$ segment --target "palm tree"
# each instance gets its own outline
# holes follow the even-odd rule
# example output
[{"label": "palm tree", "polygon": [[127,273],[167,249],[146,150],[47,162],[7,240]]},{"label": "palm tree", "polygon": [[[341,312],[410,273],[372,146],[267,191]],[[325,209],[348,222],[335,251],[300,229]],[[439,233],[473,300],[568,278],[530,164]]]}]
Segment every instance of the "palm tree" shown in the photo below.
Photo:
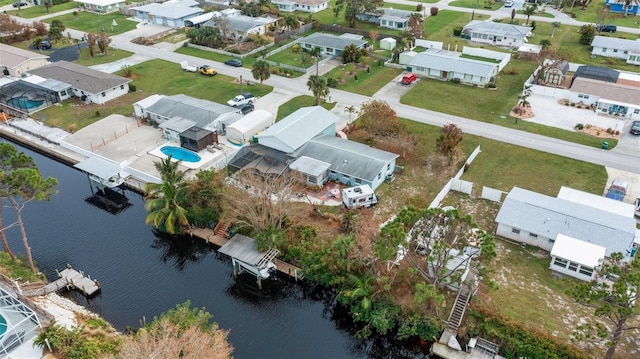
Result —
[{"label": "palm tree", "polygon": [[270,64],[265,61],[261,60],[259,60],[254,63],[254,65],[252,69],[253,78],[260,81],[260,85],[262,86],[263,81],[269,78],[271,74]]},{"label": "palm tree", "polygon": [[528,25],[530,16],[535,14],[537,9],[537,7],[535,6],[528,6],[523,10],[523,14],[524,14],[527,16],[526,25]]},{"label": "palm tree", "polygon": [[153,227],[170,234],[178,234],[183,233],[183,230],[189,227],[189,222],[186,215],[187,211],[182,205],[187,201],[188,185],[184,180],[184,176],[182,172],[178,170],[180,161],[172,161],[172,157],[170,154],[166,159],[154,163],[155,167],[160,173],[163,183],[147,183],[144,190],[147,194],[145,198],[145,208],[148,212],[145,223],[151,223]]},{"label": "palm tree", "polygon": [[316,106],[320,105],[320,98],[328,96],[330,90],[326,78],[322,76],[311,75],[307,83],[308,88],[312,91],[315,97],[315,104]]},{"label": "palm tree", "polygon": [[349,115],[349,124],[351,121],[352,114],[353,114],[357,112],[357,110],[353,105],[351,106],[345,107],[345,113],[346,111]]},{"label": "palm tree", "polygon": [[361,278],[349,273],[348,272],[348,276],[352,286],[352,289],[345,291],[344,294],[351,302],[360,299],[359,308],[366,312],[371,309],[372,301],[372,289],[370,283],[375,277],[371,275],[366,275]]},{"label": "palm tree", "polygon": [[551,37],[555,37],[554,36],[556,29],[560,27],[561,25],[561,23],[557,21],[555,21],[551,23],[552,28],[552,32]]},{"label": "palm tree", "polygon": [[298,20],[295,16],[291,14],[287,14],[284,18],[284,24],[289,30],[296,29],[300,28],[300,24]]}]

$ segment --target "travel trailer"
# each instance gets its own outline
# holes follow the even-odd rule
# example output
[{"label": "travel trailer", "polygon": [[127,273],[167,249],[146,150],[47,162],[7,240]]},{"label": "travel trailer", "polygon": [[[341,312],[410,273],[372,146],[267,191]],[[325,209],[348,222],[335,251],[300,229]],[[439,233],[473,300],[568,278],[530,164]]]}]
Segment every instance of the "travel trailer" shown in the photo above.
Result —
[{"label": "travel trailer", "polygon": [[345,207],[351,209],[351,208],[368,207],[375,205],[378,201],[376,196],[372,189],[369,185],[360,185],[362,186],[351,187],[342,189],[342,197],[343,203]]}]

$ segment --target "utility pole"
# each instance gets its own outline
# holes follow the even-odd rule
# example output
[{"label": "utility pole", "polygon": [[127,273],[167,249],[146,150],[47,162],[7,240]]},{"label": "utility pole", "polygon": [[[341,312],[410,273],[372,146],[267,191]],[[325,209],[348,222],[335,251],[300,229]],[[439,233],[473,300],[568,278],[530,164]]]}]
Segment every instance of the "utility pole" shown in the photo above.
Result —
[{"label": "utility pole", "polygon": [[241,94],[245,93],[243,91],[243,79],[241,74],[240,77],[240,94]]}]

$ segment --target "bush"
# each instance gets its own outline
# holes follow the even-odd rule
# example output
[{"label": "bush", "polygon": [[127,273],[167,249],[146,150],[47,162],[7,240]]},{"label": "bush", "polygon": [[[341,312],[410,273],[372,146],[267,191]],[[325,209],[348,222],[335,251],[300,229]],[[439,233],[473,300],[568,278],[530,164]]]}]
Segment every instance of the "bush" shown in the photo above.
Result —
[{"label": "bush", "polygon": [[455,27],[453,30],[453,35],[457,37],[461,36],[461,35],[463,28],[464,27]]},{"label": "bush", "polygon": [[450,80],[452,83],[459,84],[461,83],[461,79],[459,78],[453,78]]},{"label": "bush", "polygon": [[572,107],[575,107],[577,105],[574,103],[570,103],[571,108]]},{"label": "bush", "polygon": [[416,11],[418,12],[422,12],[423,8],[423,4],[418,4],[416,7]]},{"label": "bush", "polygon": [[301,48],[299,43],[297,43],[291,47],[291,51],[295,53],[296,53],[300,52]]},{"label": "bush", "polygon": [[327,78],[327,85],[332,88],[337,88],[338,86],[338,80],[332,77],[328,77],[330,78]]},{"label": "bush", "polygon": [[584,129],[584,125],[580,123],[576,124],[575,128],[578,130],[582,130]]},{"label": "bush", "polygon": [[536,22],[537,21],[532,21],[530,24],[531,28],[532,26],[532,31],[534,31],[535,30],[537,25]]},{"label": "bush", "polygon": [[439,9],[436,7],[432,7],[431,6],[430,11],[431,16],[437,16]]},{"label": "bush", "polygon": [[129,92],[136,92],[137,89],[135,85],[131,84],[129,84]]},{"label": "bush", "polygon": [[487,86],[487,88],[493,88],[491,89],[496,88],[497,88],[496,84],[494,83],[489,83]]}]

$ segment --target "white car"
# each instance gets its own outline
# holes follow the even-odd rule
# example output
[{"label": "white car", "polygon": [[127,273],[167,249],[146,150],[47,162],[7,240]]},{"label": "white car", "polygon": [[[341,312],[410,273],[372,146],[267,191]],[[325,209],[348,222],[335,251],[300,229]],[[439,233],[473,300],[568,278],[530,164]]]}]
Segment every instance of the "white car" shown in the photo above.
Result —
[{"label": "white car", "polygon": [[506,0],[508,1],[505,1],[504,6],[505,8],[509,8],[513,6],[514,4],[514,2],[510,0]]}]

